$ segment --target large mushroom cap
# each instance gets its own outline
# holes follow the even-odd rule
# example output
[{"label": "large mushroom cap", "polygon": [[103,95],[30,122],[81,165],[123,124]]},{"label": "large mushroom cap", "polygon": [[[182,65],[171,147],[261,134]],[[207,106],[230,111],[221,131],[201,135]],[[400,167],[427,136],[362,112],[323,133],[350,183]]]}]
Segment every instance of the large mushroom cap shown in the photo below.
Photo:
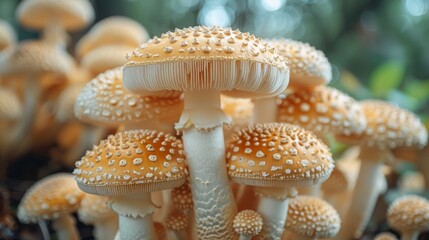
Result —
[{"label": "large mushroom cap", "polygon": [[386,102],[375,100],[368,100],[360,102],[360,104],[366,118],[367,126],[364,132],[360,134],[352,134],[348,136],[342,135],[336,135],[339,139],[346,142],[357,143],[362,145],[371,147],[375,146],[381,149],[391,149],[401,147],[416,147],[421,148],[426,145],[428,137],[426,128],[425,127],[416,115],[404,109],[402,109]]},{"label": "large mushroom cap", "polygon": [[113,16],[104,19],[96,23],[92,28],[88,34],[81,38],[76,47],[76,52],[79,58],[92,50],[98,47],[105,45],[124,45],[135,48],[141,43],[148,40],[149,36],[146,30],[142,25],[135,21],[129,18],[121,16]]},{"label": "large mushroom cap", "polygon": [[75,113],[76,117],[83,121],[90,122],[94,122],[105,125],[116,125],[130,123],[134,123],[145,120],[160,120],[168,118],[173,118],[178,119],[183,108],[183,102],[180,98],[180,92],[171,92],[171,97],[157,97],[147,96],[145,97],[133,94],[125,89],[122,82],[122,68],[115,68],[99,75],[87,84],[81,91],[76,101],[75,108]]},{"label": "large mushroom cap", "polygon": [[76,168],[73,172],[80,188],[87,193],[99,195],[115,196],[135,193],[143,191],[148,192],[159,191],[179,186],[185,182],[188,172],[183,147],[181,141],[170,135],[147,130],[122,132],[115,135],[111,135],[85,154],[80,161],[76,161]]},{"label": "large mushroom cap", "polygon": [[156,91],[170,89],[183,91],[200,90],[234,91],[238,94],[253,96],[262,95],[275,95],[281,92],[286,88],[289,78],[289,71],[283,58],[274,53],[274,48],[255,36],[226,28],[214,27],[202,27],[198,26],[182,29],[177,29],[173,32],[162,34],[160,38],[155,37],[132,52],[128,56],[128,61],[124,68],[124,84],[126,88],[133,92],[144,94],[148,91]]},{"label": "large mushroom cap", "polygon": [[22,114],[22,106],[18,97],[13,91],[6,89],[1,89],[0,87],[0,121],[11,121],[16,120],[20,118]]},{"label": "large mushroom cap", "polygon": [[46,28],[53,20],[59,22],[65,29],[73,31],[74,30],[78,30],[86,26],[92,22],[94,18],[94,10],[89,1],[85,0],[26,0],[21,2],[17,9],[17,16],[20,23],[26,27],[38,30]]},{"label": "large mushroom cap", "polygon": [[234,231],[239,234],[245,236],[252,237],[257,235],[261,232],[263,225],[263,220],[259,213],[255,211],[251,210],[244,210],[240,212],[234,217],[233,225],[234,229]]},{"label": "large mushroom cap", "polygon": [[81,221],[86,224],[93,224],[97,222],[100,222],[107,219],[114,218],[118,215],[108,206],[108,198],[104,196],[101,196],[89,194],[85,194],[82,199],[81,204],[78,210],[78,216]]},{"label": "large mushroom cap", "polygon": [[105,45],[97,48],[89,52],[82,58],[81,62],[82,66],[87,69],[95,75],[99,74],[113,68],[121,66],[126,63],[126,54],[134,48],[129,46],[123,45]]},{"label": "large mushroom cap", "polygon": [[349,135],[353,133],[360,133],[365,129],[366,123],[365,116],[359,103],[347,95],[333,88],[325,86],[319,86],[312,89],[301,89],[290,94],[288,94],[286,98],[282,99],[281,103],[278,108],[278,121],[282,122],[286,122],[299,125],[316,133],[321,134],[332,132],[338,134],[342,134]]},{"label": "large mushroom cap", "polygon": [[254,126],[243,129],[234,136],[232,141],[228,143],[226,154],[228,173],[232,180],[239,183],[249,185],[265,187],[294,187],[311,185],[322,182],[328,178],[334,167],[334,163],[329,148],[318,139],[310,132],[303,129],[297,126],[288,124],[272,123],[270,124],[258,124]]},{"label": "large mushroom cap", "polygon": [[290,86],[293,88],[310,88],[319,85],[326,85],[332,80],[332,70],[331,65],[323,52],[316,49],[309,44],[288,39],[279,39],[277,40],[271,40],[270,43],[275,47],[278,54],[286,58],[290,72]]},{"label": "large mushroom cap", "polygon": [[286,229],[307,237],[316,238],[327,238],[334,237],[340,229],[341,225],[341,220],[337,211],[329,204],[325,201],[321,199],[309,196],[298,196],[290,200],[288,211],[288,216],[286,222]]},{"label": "large mushroom cap", "polygon": [[387,215],[388,224],[393,228],[402,232],[426,231],[429,230],[429,202],[424,198],[414,195],[407,195],[409,196],[404,196],[397,199],[390,205],[388,210]]},{"label": "large mushroom cap", "polygon": [[16,41],[16,36],[15,32],[9,23],[5,21],[0,19],[0,51],[14,45]]},{"label": "large mushroom cap", "polygon": [[51,175],[37,182],[27,191],[18,207],[18,218],[23,222],[37,222],[40,220],[54,219],[60,216],[60,214],[69,213],[76,211],[84,194],[78,187],[74,179],[72,174],[64,173],[59,173],[57,174]]}]

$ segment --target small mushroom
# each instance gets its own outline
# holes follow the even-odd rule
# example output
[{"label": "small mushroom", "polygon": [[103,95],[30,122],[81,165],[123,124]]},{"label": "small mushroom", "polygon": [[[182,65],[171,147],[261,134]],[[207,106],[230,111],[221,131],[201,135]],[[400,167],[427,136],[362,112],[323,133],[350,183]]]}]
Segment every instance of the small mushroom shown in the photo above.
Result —
[{"label": "small mushroom", "polygon": [[185,240],[190,239],[186,231],[187,227],[188,227],[189,221],[188,216],[186,216],[183,212],[177,211],[169,214],[168,218],[167,218],[165,223],[167,228],[168,229],[173,231],[177,239],[181,240]]},{"label": "small mushroom", "polygon": [[398,238],[393,234],[389,232],[385,232],[381,233],[375,236],[374,240],[398,240]]},{"label": "small mushroom", "polygon": [[233,222],[234,231],[238,234],[240,235],[240,236],[239,240],[249,240],[254,236],[258,235],[261,231],[263,226],[263,222],[262,218],[258,212],[251,210],[243,210],[236,215]]}]

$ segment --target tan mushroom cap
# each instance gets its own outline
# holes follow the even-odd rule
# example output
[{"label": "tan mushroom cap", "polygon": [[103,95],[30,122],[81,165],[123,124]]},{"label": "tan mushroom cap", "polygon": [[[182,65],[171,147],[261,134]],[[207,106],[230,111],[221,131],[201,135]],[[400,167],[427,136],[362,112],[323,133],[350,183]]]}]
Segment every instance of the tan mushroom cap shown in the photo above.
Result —
[{"label": "tan mushroom cap", "polygon": [[5,52],[1,59],[0,70],[1,73],[7,75],[41,74],[48,73],[54,73],[62,75],[65,75],[73,69],[74,65],[73,59],[67,53],[44,42],[40,41],[28,41],[20,44],[16,49]]},{"label": "tan mushroom cap", "polygon": [[290,86],[293,88],[305,88],[328,84],[332,78],[332,70],[331,65],[323,52],[306,43],[301,42],[288,39],[278,39],[269,41],[275,47],[278,54],[286,58],[290,72]]},{"label": "tan mushroom cap", "polygon": [[179,211],[178,211],[169,215],[165,222],[167,230],[168,229],[169,229],[177,231],[182,230],[187,228],[189,221],[187,217],[183,212]]},{"label": "tan mushroom cap", "polygon": [[367,126],[364,132],[360,134],[352,134],[349,136],[337,135],[337,138],[343,141],[353,143],[358,143],[365,146],[373,147],[377,147],[381,149],[391,149],[401,147],[414,147],[421,148],[426,145],[428,137],[426,128],[415,114],[386,102],[375,100],[367,100],[360,103],[360,104],[366,118]]},{"label": "tan mushroom cap", "polygon": [[393,228],[402,232],[417,231],[425,231],[429,230],[429,204],[428,200],[419,196],[413,195],[407,195],[409,196],[404,196],[397,199],[390,205],[388,210],[387,215],[388,224]]},{"label": "tan mushroom cap", "polygon": [[22,114],[22,105],[17,95],[12,91],[8,89],[4,89],[0,88],[0,121],[11,121],[16,120],[20,118]]},{"label": "tan mushroom cap", "polygon": [[94,25],[87,35],[81,38],[76,47],[76,53],[79,58],[96,48],[105,45],[124,45],[135,48],[141,43],[146,41],[149,39],[149,35],[144,27],[139,23],[129,18],[122,16],[113,16],[101,20]]},{"label": "tan mushroom cap", "polygon": [[171,97],[167,98],[151,96],[140,96],[131,93],[124,88],[122,81],[122,68],[115,68],[99,75],[87,84],[81,91],[76,101],[75,108],[75,113],[76,117],[83,121],[90,122],[95,122],[103,125],[116,126],[120,124],[135,123],[145,120],[149,120],[178,119],[183,109],[183,102],[180,97],[180,92],[171,92]]},{"label": "tan mushroom cap", "polygon": [[14,45],[16,41],[16,35],[14,30],[11,25],[7,22],[3,20],[0,19],[0,51]]},{"label": "tan mushroom cap", "polygon": [[46,28],[52,21],[58,21],[65,29],[73,31],[81,29],[90,24],[94,18],[94,9],[88,0],[72,0],[74,1],[66,0],[25,0],[20,3],[17,9],[17,16],[20,23],[24,26],[29,28],[38,30]]},{"label": "tan mushroom cap", "polygon": [[331,173],[330,177],[322,184],[321,189],[326,193],[332,193],[343,192],[347,190],[350,184],[349,179],[345,176],[346,172],[345,172],[340,168],[336,167]]},{"label": "tan mushroom cap", "polygon": [[189,182],[187,182],[182,185],[178,187],[172,189],[172,194],[171,192],[172,197],[172,201],[175,207],[180,210],[188,210],[193,208],[193,202],[191,189],[189,185]]},{"label": "tan mushroom cap", "polygon": [[333,88],[325,86],[318,86],[312,89],[301,89],[290,94],[286,98],[282,99],[277,112],[277,118],[279,122],[285,122],[295,124],[301,126],[318,134],[323,134],[331,132],[338,134],[342,134],[349,135],[353,133],[360,133],[365,129],[366,123],[365,116],[359,103],[347,95]]},{"label": "tan mushroom cap", "polygon": [[303,236],[315,238],[327,238],[334,237],[340,229],[341,225],[341,220],[337,211],[327,202],[321,199],[309,196],[298,196],[290,200],[288,211],[288,216],[286,222],[286,229],[299,234]]},{"label": "tan mushroom cap", "polygon": [[37,222],[40,220],[54,219],[65,213],[70,213],[76,211],[84,194],[78,187],[74,179],[72,174],[66,173],[57,173],[49,176],[35,183],[25,194],[18,208],[17,217],[23,222]]},{"label": "tan mushroom cap", "polygon": [[84,85],[82,84],[74,84],[69,86],[63,91],[62,91],[57,99],[56,111],[55,112],[55,117],[58,122],[62,122],[64,123],[69,121],[76,120],[76,118],[74,114],[74,107],[77,97],[82,89]]},{"label": "tan mushroom cap", "polygon": [[240,212],[234,217],[233,223],[233,227],[235,232],[241,235],[252,237],[258,235],[261,231],[263,226],[263,222],[262,218],[258,212],[251,210],[244,210]]},{"label": "tan mushroom cap", "polygon": [[238,132],[228,144],[226,155],[228,174],[234,182],[242,184],[264,187],[276,187],[281,188],[288,187],[307,186],[322,182],[328,178],[334,167],[334,163],[329,148],[313,135],[312,133],[294,125],[277,123],[272,123],[268,124],[258,124],[252,127],[245,128]]},{"label": "tan mushroom cap", "polygon": [[177,29],[173,32],[163,33],[160,38],[156,37],[141,45],[128,55],[128,61],[124,68],[124,84],[126,88],[134,92],[144,94],[148,91],[156,91],[170,89],[183,91],[192,90],[203,90],[234,91],[228,93],[242,96],[275,95],[283,91],[287,87],[289,76],[289,70],[283,58],[274,53],[274,48],[255,36],[227,28],[198,26],[181,29]]},{"label": "tan mushroom cap", "polygon": [[133,50],[133,47],[122,45],[105,45],[94,49],[88,53],[82,58],[81,62],[82,66],[89,70],[89,71],[95,75],[99,74],[113,68],[123,66],[127,61],[125,57],[127,53]]},{"label": "tan mushroom cap", "polygon": [[184,183],[188,174],[187,167],[182,142],[171,135],[148,130],[125,131],[110,136],[85,154],[80,161],[76,161],[76,168],[73,172],[76,180],[80,188],[84,191],[92,194],[114,196],[134,193],[143,191],[148,192],[159,191],[179,186]]},{"label": "tan mushroom cap", "polygon": [[100,222],[107,219],[115,218],[116,214],[109,206],[108,208],[108,203],[109,199],[107,197],[89,194],[85,194],[81,201],[81,204],[78,210],[78,214],[79,220],[86,224],[93,224],[97,222]]},{"label": "tan mushroom cap", "polygon": [[398,240],[398,238],[393,234],[388,232],[385,232],[381,233],[375,236],[374,240]]}]

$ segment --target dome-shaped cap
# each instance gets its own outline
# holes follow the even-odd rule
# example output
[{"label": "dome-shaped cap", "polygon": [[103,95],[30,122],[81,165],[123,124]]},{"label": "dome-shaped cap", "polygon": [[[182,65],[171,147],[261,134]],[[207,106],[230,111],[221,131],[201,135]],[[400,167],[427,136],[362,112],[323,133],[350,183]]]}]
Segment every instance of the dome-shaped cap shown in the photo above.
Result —
[{"label": "dome-shaped cap", "polygon": [[58,98],[56,108],[55,117],[57,121],[62,122],[67,122],[75,119],[74,111],[74,107],[76,100],[76,99],[80,92],[83,87],[83,84],[75,84],[69,86],[63,91],[61,93]]},{"label": "dome-shaped cap", "polygon": [[73,58],[64,51],[41,41],[29,41],[20,44],[18,47],[10,51],[5,52],[1,59],[0,68],[0,73],[7,75],[15,75],[53,73],[65,75],[73,69],[74,65]]},{"label": "dome-shaped cap", "polygon": [[177,209],[182,210],[188,210],[193,208],[193,202],[191,189],[189,185],[189,182],[185,182],[184,184],[178,187],[172,189],[172,200],[173,204]]},{"label": "dome-shaped cap", "polygon": [[375,236],[374,240],[398,240],[398,238],[393,234],[389,232],[385,232],[381,233]]},{"label": "dome-shaped cap", "polygon": [[155,37],[146,44],[141,45],[128,55],[128,61],[124,68],[124,84],[128,90],[144,95],[148,91],[156,91],[170,89],[183,91],[202,90],[234,91],[243,96],[258,96],[275,95],[283,91],[287,86],[289,78],[289,71],[283,58],[274,53],[274,49],[262,40],[250,34],[226,28],[214,27],[202,27],[198,26],[182,29],[177,29],[173,32],[162,34],[160,38]]},{"label": "dome-shaped cap", "polygon": [[301,42],[288,39],[278,39],[269,41],[275,48],[278,54],[286,58],[290,72],[290,86],[293,88],[305,88],[328,84],[332,78],[332,70],[331,65],[323,52],[306,43]]},{"label": "dome-shaped cap", "polygon": [[399,147],[416,147],[421,148],[426,145],[428,137],[426,128],[425,127],[416,115],[404,109],[402,109],[386,102],[375,100],[367,100],[360,103],[360,104],[366,118],[367,126],[364,132],[360,134],[352,134],[349,136],[337,135],[337,138],[345,142],[358,143],[365,146],[375,147],[375,146],[381,149],[391,149]]},{"label": "dome-shaped cap", "polygon": [[115,68],[99,75],[87,84],[81,91],[76,101],[75,108],[75,113],[76,117],[83,121],[90,122],[95,122],[99,124],[114,126],[121,124],[134,123],[145,120],[160,120],[168,118],[173,118],[178,119],[183,108],[183,102],[180,97],[180,92],[171,92],[171,97],[165,98],[161,97],[143,96],[136,95],[131,93],[124,88],[122,81],[122,68]]},{"label": "dome-shaped cap", "polygon": [[261,231],[263,226],[263,222],[262,218],[258,212],[251,210],[244,210],[240,212],[234,217],[233,223],[233,227],[235,232],[241,235],[252,237],[258,235]]},{"label": "dome-shaped cap", "polygon": [[66,173],[59,173],[57,174],[51,175],[35,183],[31,188],[27,190],[18,207],[18,218],[23,222],[37,222],[41,220],[55,219],[64,213],[70,213],[76,211],[84,194],[78,187],[74,179],[72,174]]},{"label": "dome-shaped cap", "polygon": [[0,51],[9,47],[15,44],[16,40],[16,35],[14,30],[9,23],[5,21],[0,19]]},{"label": "dome-shaped cap", "polygon": [[4,89],[0,88],[0,121],[11,121],[16,120],[20,118],[22,114],[22,107],[21,103],[16,94],[12,91],[8,89]]},{"label": "dome-shaped cap", "polygon": [[319,134],[324,134],[330,132],[341,134],[349,135],[353,133],[360,133],[365,129],[366,123],[365,116],[359,103],[347,95],[333,88],[325,86],[319,86],[312,89],[300,89],[292,93],[288,94],[286,98],[282,99],[277,112],[277,118],[279,122],[285,122],[298,125]]},{"label": "dome-shaped cap", "polygon": [[329,204],[325,201],[321,199],[309,196],[298,196],[290,200],[288,210],[288,214],[286,222],[286,228],[288,230],[310,238],[327,238],[334,237],[340,229],[341,225],[341,220],[337,211]]},{"label": "dome-shaped cap", "polygon": [[404,196],[397,199],[390,205],[388,210],[387,215],[388,224],[393,228],[402,232],[411,231],[425,231],[429,230],[429,203],[426,199],[419,196],[413,195],[407,195],[409,196]]},{"label": "dome-shaped cap", "polygon": [[134,48],[128,46],[122,45],[105,45],[94,49],[88,53],[83,57],[81,61],[81,65],[87,69],[95,75],[99,74],[113,68],[121,66],[126,63],[126,54]]},{"label": "dome-shaped cap", "polygon": [[107,219],[114,218],[118,215],[108,206],[108,197],[89,194],[85,194],[81,201],[81,204],[78,210],[78,214],[79,220],[86,224],[93,224],[97,222],[100,222]]},{"label": "dome-shaped cap", "polygon": [[67,30],[78,30],[90,24],[94,18],[94,9],[88,0],[25,0],[20,3],[17,9],[17,16],[20,23],[26,27],[39,30],[47,27],[52,21],[56,21]]},{"label": "dome-shaped cap", "polygon": [[81,38],[76,47],[76,54],[81,57],[90,51],[98,47],[105,45],[124,45],[135,48],[141,43],[146,41],[149,39],[149,35],[144,27],[139,23],[127,17],[121,16],[114,16],[103,19],[95,24],[88,33],[88,34]]},{"label": "dome-shaped cap", "polygon": [[233,181],[242,184],[265,187],[277,187],[281,188],[289,186],[292,187],[313,185],[327,179],[334,167],[334,163],[329,148],[318,139],[310,132],[303,129],[297,126],[288,124],[272,123],[268,124],[260,124],[247,128],[243,129],[234,136],[232,141],[228,143],[226,154],[228,173]]},{"label": "dome-shaped cap", "polygon": [[184,154],[182,142],[171,135],[147,130],[137,130],[118,133],[110,136],[85,154],[80,161],[75,162],[76,168],[73,172],[80,188],[84,191],[91,194],[112,196],[119,195],[130,194],[143,191],[148,192],[159,191],[179,186],[184,183],[188,174],[186,162]]},{"label": "dome-shaped cap", "polygon": [[176,231],[182,230],[187,228],[189,222],[188,218],[184,213],[180,211],[177,211],[169,215],[165,222],[167,229],[170,229]]}]

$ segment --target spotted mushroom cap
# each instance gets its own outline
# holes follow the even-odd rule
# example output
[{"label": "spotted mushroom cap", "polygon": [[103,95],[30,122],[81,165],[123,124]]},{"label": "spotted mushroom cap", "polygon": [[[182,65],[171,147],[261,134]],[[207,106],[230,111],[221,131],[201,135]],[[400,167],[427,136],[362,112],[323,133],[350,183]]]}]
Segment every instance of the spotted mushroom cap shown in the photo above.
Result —
[{"label": "spotted mushroom cap", "polygon": [[321,199],[309,196],[302,195],[292,199],[290,201],[288,209],[288,214],[286,222],[286,229],[306,237],[317,238],[327,238],[334,237],[339,232],[341,225],[341,220],[337,211],[327,202]]},{"label": "spotted mushroom cap", "polygon": [[14,45],[16,41],[16,34],[14,30],[9,23],[5,21],[0,19],[0,51]]},{"label": "spotted mushroom cap", "polygon": [[182,230],[187,228],[189,222],[188,218],[184,213],[180,211],[176,211],[168,216],[165,223],[166,224],[166,228],[169,229],[176,231]]},{"label": "spotted mushroom cap", "polygon": [[397,199],[390,205],[388,210],[387,215],[388,224],[393,228],[399,231],[404,232],[416,231],[420,232],[429,230],[429,204],[428,200],[419,196],[413,195],[407,195]]},{"label": "spotted mushroom cap", "polygon": [[335,193],[342,192],[346,191],[349,187],[350,183],[349,184],[349,179],[345,176],[346,172],[342,171],[342,169],[337,167],[335,167],[330,176],[321,186],[321,188],[324,192],[325,193]]},{"label": "spotted mushroom cap", "polygon": [[385,232],[381,233],[375,236],[374,240],[398,240],[398,238],[393,234],[389,232]]},{"label": "spotted mushroom cap", "polygon": [[76,53],[79,58],[96,48],[105,45],[124,45],[135,48],[141,43],[146,41],[149,39],[149,35],[144,27],[139,23],[127,17],[121,16],[113,16],[103,19],[95,24],[88,33],[88,34],[81,38],[77,44],[76,49]]},{"label": "spotted mushroom cap", "polygon": [[0,88],[0,121],[10,121],[17,120],[21,117],[22,113],[22,106],[20,101],[17,95],[12,91],[8,89],[6,89]]},{"label": "spotted mushroom cap", "polygon": [[106,45],[96,48],[85,55],[84,55],[81,61],[82,66],[89,70],[92,74],[96,75],[116,67],[119,67],[126,63],[126,59],[125,57],[127,53],[133,50],[133,48],[125,45]]},{"label": "spotted mushroom cap", "polygon": [[264,187],[272,187],[283,188],[288,186],[292,187],[313,185],[322,182],[328,178],[334,167],[334,163],[328,147],[310,132],[294,125],[279,123],[272,123],[268,124],[258,124],[251,127],[245,128],[238,132],[228,144],[226,155],[228,173],[233,181],[242,184]]},{"label": "spotted mushroom cap", "polygon": [[117,215],[109,206],[108,208],[108,203],[109,199],[107,197],[89,194],[85,194],[82,199],[81,204],[78,210],[78,214],[79,220],[86,224],[93,224],[97,222],[100,222],[107,219],[115,218]]},{"label": "spotted mushroom cap", "polygon": [[262,229],[263,225],[263,221],[262,218],[258,212],[251,210],[243,210],[236,215],[233,221],[233,227],[235,232],[241,235],[252,237],[258,235]]},{"label": "spotted mushroom cap", "polygon": [[324,134],[330,132],[341,134],[349,135],[353,133],[360,133],[365,129],[366,123],[365,116],[359,103],[347,95],[333,88],[325,86],[319,86],[312,89],[301,89],[290,94],[285,98],[281,100],[281,103],[278,107],[277,116],[278,122],[285,122],[299,125],[318,134]]},{"label": "spotted mushroom cap", "polygon": [[288,39],[278,39],[276,40],[270,40],[270,42],[275,48],[278,54],[286,58],[290,72],[290,84],[292,88],[310,88],[319,85],[326,85],[332,80],[332,70],[331,65],[323,52],[306,43],[301,42]]},{"label": "spotted mushroom cap", "polygon": [[74,179],[72,174],[66,173],[58,173],[49,176],[35,183],[31,188],[27,190],[18,207],[18,211],[17,215],[20,221],[27,223],[32,222],[36,222],[43,220],[54,219],[65,213],[71,213],[76,211],[84,194],[78,187]]},{"label": "spotted mushroom cap", "polygon": [[75,106],[75,113],[76,117],[85,122],[95,122],[99,124],[111,126],[116,126],[120,124],[133,123],[146,120],[178,119],[183,108],[183,102],[180,97],[180,92],[172,92],[170,97],[141,96],[130,93],[124,87],[122,83],[122,68],[115,68],[99,75],[87,84],[81,91],[77,98]]},{"label": "spotted mushroom cap", "polygon": [[375,100],[367,100],[360,102],[360,104],[366,118],[367,126],[364,132],[360,134],[352,134],[348,136],[342,135],[337,135],[338,139],[345,142],[358,143],[365,146],[374,147],[381,149],[391,149],[401,147],[412,147],[421,148],[426,145],[428,137],[427,130],[420,120],[415,114],[386,102]]},{"label": "spotted mushroom cap", "polygon": [[74,108],[75,102],[77,97],[84,85],[82,84],[75,84],[68,86],[65,90],[61,92],[57,100],[55,115],[56,120],[60,122],[67,122],[72,120],[76,120],[74,113]]},{"label": "spotted mushroom cap", "polygon": [[192,195],[191,189],[189,185],[189,182],[185,182],[184,184],[178,187],[172,189],[172,200],[173,204],[177,209],[182,210],[188,210],[193,208],[193,204]]},{"label": "spotted mushroom cap", "polygon": [[28,41],[23,43],[22,43],[16,48],[10,51],[5,52],[1,59],[0,68],[0,73],[7,75],[21,75],[30,74],[57,73],[55,74],[65,75],[72,70],[74,66],[73,59],[66,52],[41,41]]},{"label": "spotted mushroom cap", "polygon": [[284,91],[288,84],[289,76],[289,70],[283,58],[274,53],[274,48],[253,35],[228,28],[198,26],[181,29],[177,29],[173,32],[168,32],[156,37],[141,45],[127,56],[128,60],[124,68],[124,85],[131,91],[144,94],[148,91],[156,91],[170,89],[183,91],[202,90],[212,89],[222,91],[234,91],[229,93],[240,97],[253,96],[263,96],[276,95]]},{"label": "spotted mushroom cap", "polygon": [[171,135],[147,130],[136,130],[118,133],[110,136],[85,154],[80,161],[76,161],[76,167],[73,172],[79,187],[84,191],[91,194],[111,196],[129,194],[143,191],[148,192],[159,191],[176,187],[182,185],[185,181],[188,174],[187,167],[182,142]]},{"label": "spotted mushroom cap", "polygon": [[81,29],[90,24],[94,18],[94,9],[88,0],[25,0],[20,3],[17,9],[17,16],[20,23],[24,26],[33,29],[40,30],[45,28],[53,21],[57,21],[63,27],[68,30],[72,31]]}]

